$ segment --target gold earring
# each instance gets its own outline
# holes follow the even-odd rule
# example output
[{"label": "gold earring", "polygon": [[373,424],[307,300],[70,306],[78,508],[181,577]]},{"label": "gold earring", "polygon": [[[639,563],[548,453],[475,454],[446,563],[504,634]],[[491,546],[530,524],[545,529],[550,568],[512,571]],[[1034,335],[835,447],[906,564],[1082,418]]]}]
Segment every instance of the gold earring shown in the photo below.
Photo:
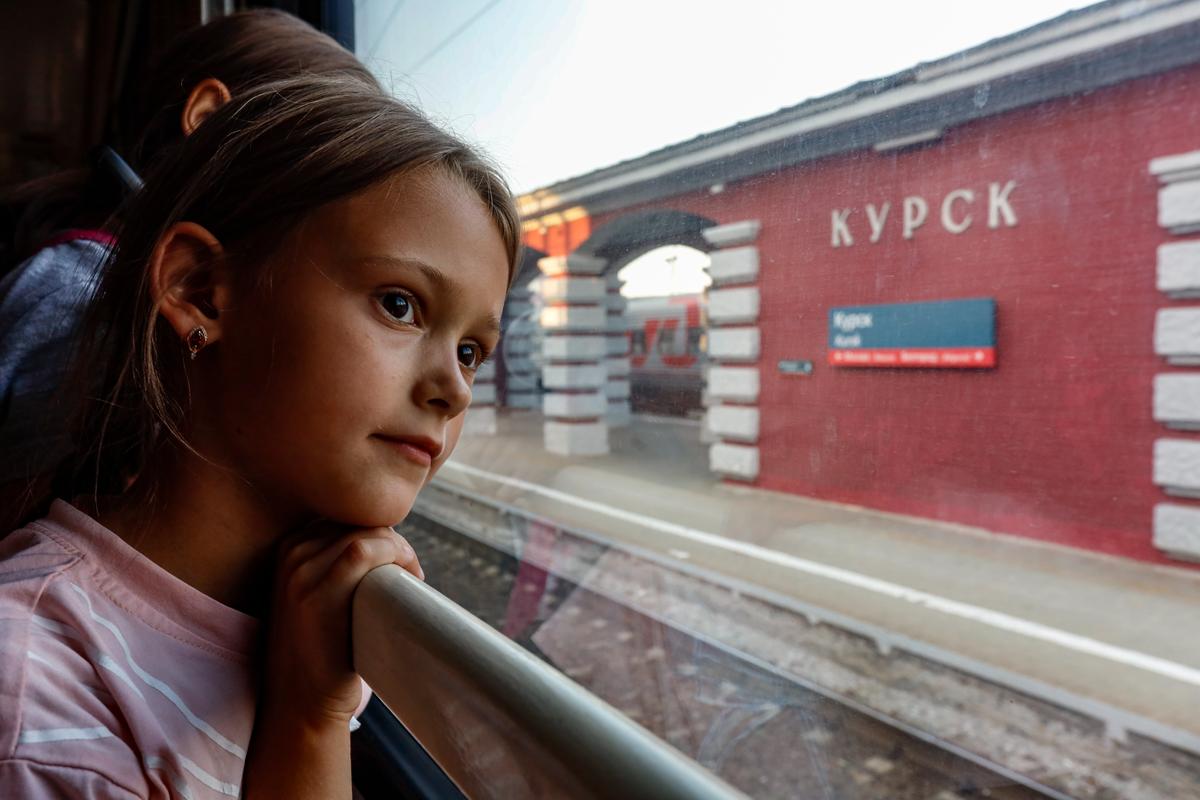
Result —
[{"label": "gold earring", "polygon": [[186,339],[186,343],[191,359],[194,361],[198,354],[208,343],[208,335],[206,329],[202,326],[197,326],[191,330]]}]

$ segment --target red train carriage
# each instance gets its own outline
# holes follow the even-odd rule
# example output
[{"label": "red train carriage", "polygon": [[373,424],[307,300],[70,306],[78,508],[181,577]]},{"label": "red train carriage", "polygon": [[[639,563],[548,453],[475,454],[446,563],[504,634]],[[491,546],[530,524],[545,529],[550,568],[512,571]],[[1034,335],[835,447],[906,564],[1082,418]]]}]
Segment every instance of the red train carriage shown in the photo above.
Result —
[{"label": "red train carriage", "polygon": [[696,413],[701,409],[706,355],[705,301],[701,294],[629,299],[626,312],[629,328],[631,374],[631,405],[635,412],[658,413],[684,416]]}]

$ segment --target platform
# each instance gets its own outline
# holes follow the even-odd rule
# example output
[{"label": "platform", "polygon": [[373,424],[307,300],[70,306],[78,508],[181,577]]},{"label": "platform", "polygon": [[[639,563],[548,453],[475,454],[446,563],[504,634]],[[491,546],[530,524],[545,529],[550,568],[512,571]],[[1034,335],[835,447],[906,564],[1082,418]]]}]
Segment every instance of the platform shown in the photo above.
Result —
[{"label": "platform", "polygon": [[546,453],[541,445],[541,417],[532,412],[501,415],[497,436],[465,437],[436,482],[495,500],[715,579],[820,620],[873,638],[881,649],[899,648],[1100,719],[1118,740],[1128,731],[1196,753],[1200,748],[1200,637],[1191,635],[1200,603],[1200,571],[1134,562],[968,528],[721,483],[709,475],[698,425],[684,421],[636,418],[632,427],[610,431],[611,454],[573,460]]}]

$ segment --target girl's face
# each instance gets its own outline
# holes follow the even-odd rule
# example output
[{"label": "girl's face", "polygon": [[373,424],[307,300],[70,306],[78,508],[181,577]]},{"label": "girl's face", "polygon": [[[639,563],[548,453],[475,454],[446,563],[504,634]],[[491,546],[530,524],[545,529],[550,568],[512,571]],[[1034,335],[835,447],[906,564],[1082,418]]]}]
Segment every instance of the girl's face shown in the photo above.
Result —
[{"label": "girl's face", "polygon": [[271,270],[270,284],[221,313],[221,339],[202,354],[217,371],[213,413],[205,416],[230,464],[282,514],[301,517],[313,515],[354,526],[395,525],[409,513],[417,493],[449,455],[459,438],[476,368],[498,345],[500,316],[507,288],[508,263],[504,242],[481,199],[460,181],[436,169],[388,179],[352,197],[323,206],[290,236],[265,268]]}]

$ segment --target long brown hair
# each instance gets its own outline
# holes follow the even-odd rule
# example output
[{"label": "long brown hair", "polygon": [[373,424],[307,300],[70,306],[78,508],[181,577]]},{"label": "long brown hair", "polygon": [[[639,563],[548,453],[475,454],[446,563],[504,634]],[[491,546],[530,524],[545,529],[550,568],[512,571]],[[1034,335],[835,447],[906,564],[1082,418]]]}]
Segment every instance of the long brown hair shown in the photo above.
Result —
[{"label": "long brown hair", "polygon": [[[211,77],[222,81],[235,99],[263,84],[307,74],[345,77],[381,91],[378,82],[357,58],[331,38],[296,17],[276,10],[254,10],[226,16],[186,31],[170,43],[140,80],[128,82],[110,118],[108,142],[137,172],[145,171],[165,148],[183,138],[180,119],[189,94],[198,83]],[[64,171],[6,190],[0,202],[0,276],[24,260],[57,231],[68,228],[94,228],[103,226],[118,208],[124,195],[123,186],[101,168],[90,166]]]},{"label": "long brown hair", "polygon": [[82,339],[84,346],[79,358],[90,397],[81,415],[79,451],[59,474],[55,491],[68,497],[84,493],[118,493],[160,448],[173,442],[183,445],[187,400],[182,368],[184,351],[173,330],[159,317],[146,268],[157,243],[172,224],[187,220],[203,226],[222,242],[225,255],[240,280],[259,280],[266,257],[304,217],[318,208],[395,175],[421,169],[443,169],[472,188],[488,210],[507,248],[510,281],[520,250],[520,228],[514,200],[502,176],[481,154],[435,125],[414,108],[350,79],[308,77],[275,83],[225,105],[187,138],[166,152],[127,211]]}]

